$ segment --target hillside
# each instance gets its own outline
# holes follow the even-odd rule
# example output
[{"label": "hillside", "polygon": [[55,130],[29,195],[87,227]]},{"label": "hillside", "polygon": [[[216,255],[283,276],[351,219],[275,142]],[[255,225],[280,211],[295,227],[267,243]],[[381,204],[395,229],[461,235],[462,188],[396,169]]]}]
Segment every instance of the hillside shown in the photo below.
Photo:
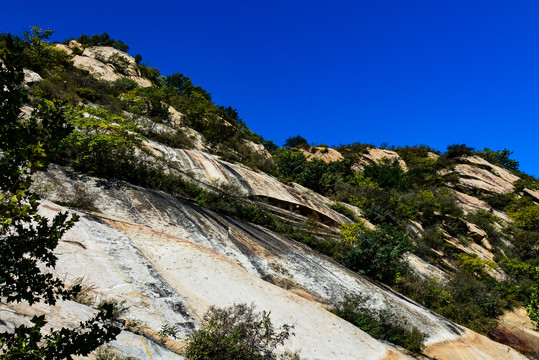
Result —
[{"label": "hillside", "polygon": [[121,358],[183,359],[192,334],[205,326],[204,315],[211,306],[222,307],[251,302],[258,311],[269,311],[275,326],[293,325],[293,335],[276,348],[283,358],[324,359],[538,359],[539,337],[537,313],[539,272],[539,180],[520,171],[509,151],[477,150],[456,143],[443,154],[426,146],[381,148],[359,143],[334,147],[310,144],[300,136],[291,137],[282,148],[252,132],[234,109],[213,103],[211,94],[180,73],[165,76],[127,53],[128,46],[107,36],[82,36],[60,44],[48,43],[46,34],[35,32],[11,46],[6,34],[0,36],[0,59],[7,70],[13,57],[24,72],[24,102],[19,121],[46,124],[47,115],[55,114],[65,120],[71,130],[58,146],[51,147],[49,168],[32,176],[32,191],[40,196],[39,214],[50,219],[64,210],[81,218],[61,239],[55,250],[58,259],[52,272],[69,284],[82,284],[83,295],[55,304],[0,301],[0,331],[12,332],[21,324],[29,326],[32,315],[44,313],[52,327],[71,326],[88,319],[103,300],[117,303],[121,332],[105,349]]}]

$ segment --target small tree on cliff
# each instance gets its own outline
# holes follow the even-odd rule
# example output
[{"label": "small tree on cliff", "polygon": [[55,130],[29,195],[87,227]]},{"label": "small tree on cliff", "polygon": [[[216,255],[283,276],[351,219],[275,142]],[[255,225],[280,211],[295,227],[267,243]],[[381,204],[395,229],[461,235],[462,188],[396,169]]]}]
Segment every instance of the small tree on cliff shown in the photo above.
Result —
[{"label": "small tree on cliff", "polygon": [[[20,108],[26,99],[21,85],[23,78],[22,68],[17,67],[25,44],[19,39],[14,39],[9,35],[0,35],[5,45],[0,51],[3,62],[0,66],[0,297],[8,303],[26,301],[31,305],[36,302],[54,305],[58,298],[69,298],[81,290],[79,286],[69,289],[49,272],[42,271],[43,267],[54,268],[57,259],[53,252],[62,236],[77,220],[76,215],[69,217],[67,213],[59,213],[51,221],[37,214],[39,197],[30,191],[33,173],[46,170],[52,155],[56,152],[61,139],[68,135],[71,130],[65,121],[59,104],[51,102],[42,103],[30,119],[20,119]],[[46,323],[45,316],[34,316],[31,320],[33,326],[19,326],[12,332],[0,332],[0,355],[2,359],[70,359],[74,355],[86,355],[105,342],[114,338],[121,331],[112,322],[112,304],[107,304],[94,316],[74,329],[53,329],[46,333],[42,331]]]}]

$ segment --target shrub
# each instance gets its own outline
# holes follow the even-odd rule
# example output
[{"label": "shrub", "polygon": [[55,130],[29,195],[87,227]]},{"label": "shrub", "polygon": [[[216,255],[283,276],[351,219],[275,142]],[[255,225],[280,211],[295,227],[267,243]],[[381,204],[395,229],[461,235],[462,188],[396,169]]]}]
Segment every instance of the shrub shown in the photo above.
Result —
[{"label": "shrub", "polygon": [[355,213],[350,209],[344,205],[339,203],[335,203],[330,206],[330,208],[336,211],[352,220],[357,220],[356,217]]},{"label": "shrub", "polygon": [[63,144],[64,152],[58,160],[62,162],[70,161],[75,168],[93,174],[109,177],[121,174],[129,168],[129,162],[133,161],[135,149],[140,142],[140,137],[133,133],[133,128],[127,124],[123,118],[109,113],[105,109],[93,108],[73,109],[69,114],[70,122],[77,128],[66,139]]},{"label": "shrub", "polygon": [[489,162],[503,167],[511,171],[519,171],[519,162],[515,160],[508,158],[513,152],[506,149],[494,151],[488,148],[484,148],[484,150],[475,152],[475,154],[483,158]]},{"label": "shrub", "polygon": [[405,267],[401,260],[402,254],[411,249],[411,244],[410,240],[406,234],[394,227],[389,226],[385,226],[375,230],[368,230],[357,235],[358,244],[348,255],[346,262],[349,267],[358,272],[372,277],[377,280],[390,284],[394,283],[397,277],[398,273],[404,271]]},{"label": "shrub", "polygon": [[287,149],[297,148],[298,149],[306,149],[310,148],[310,147],[306,139],[299,135],[296,135],[298,136],[287,138],[285,141],[284,147]]},{"label": "shrub", "polygon": [[[536,288],[534,292],[531,295],[526,307],[527,315],[537,328],[539,328],[539,290]],[[539,265],[533,269],[533,276],[536,281],[539,280]]]},{"label": "shrub", "polygon": [[405,319],[387,310],[377,310],[369,309],[364,305],[369,299],[362,296],[353,296],[347,295],[344,299],[336,308],[336,314],[342,318],[355,325],[376,339],[384,340],[403,347],[415,353],[421,353],[424,347],[424,341],[427,335],[423,333],[416,327],[409,325]]},{"label": "shrub", "polygon": [[474,151],[474,147],[468,147],[464,144],[453,144],[447,146],[447,151],[443,155],[445,158],[452,159],[463,156],[468,156],[473,155]]},{"label": "shrub", "polygon": [[383,161],[377,164],[366,166],[363,172],[364,176],[371,179],[383,188],[394,188],[400,190],[406,190],[410,186],[410,182],[400,166],[396,158],[393,162]]},{"label": "shrub", "polygon": [[77,88],[75,91],[75,92],[80,98],[93,102],[97,99],[97,95],[96,94],[93,90],[86,88]]},{"label": "shrub", "polygon": [[535,205],[531,205],[516,211],[511,211],[507,213],[513,221],[514,221],[516,225],[524,229],[529,230],[539,230],[539,206]]},{"label": "shrub", "polygon": [[484,278],[488,276],[486,272],[486,268],[494,268],[499,267],[492,261],[488,260],[484,260],[480,258],[474,254],[460,254],[459,257],[460,263],[459,265],[463,270],[469,274],[472,274],[480,278]]},{"label": "shrub", "polygon": [[79,36],[76,40],[80,43],[85,46],[110,46],[115,48],[121,51],[126,52],[129,50],[129,46],[119,40],[115,40],[111,38],[106,32],[100,35],[96,34],[92,36],[82,34],[84,35]]},{"label": "shrub", "polygon": [[114,85],[121,93],[126,92],[134,89],[138,87],[138,85],[134,80],[127,78],[117,78],[119,79],[115,80]]},{"label": "shrub", "polygon": [[289,337],[294,335],[291,331],[294,327],[286,324],[279,329],[275,329],[270,319],[270,313],[263,312],[259,313],[255,312],[254,305],[236,304],[226,308],[211,307],[204,316],[203,320],[204,324],[202,328],[194,332],[188,339],[188,345],[184,354],[187,359],[253,360],[260,359],[277,359],[275,352],[276,347],[283,344]]}]

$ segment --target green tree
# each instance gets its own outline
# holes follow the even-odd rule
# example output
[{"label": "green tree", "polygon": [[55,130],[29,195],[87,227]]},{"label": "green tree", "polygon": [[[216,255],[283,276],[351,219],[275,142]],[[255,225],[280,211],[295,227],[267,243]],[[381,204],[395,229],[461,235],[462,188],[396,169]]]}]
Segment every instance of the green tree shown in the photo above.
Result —
[{"label": "green tree", "polygon": [[226,308],[219,308],[211,307],[203,318],[204,324],[202,328],[198,330],[189,337],[185,355],[187,359],[200,360],[218,359],[223,360],[248,360],[277,359],[275,352],[276,347],[283,344],[292,334],[293,326],[284,324],[280,329],[275,329],[267,312],[256,313],[253,305],[237,304]]},{"label": "green tree", "polygon": [[[49,272],[42,271],[42,266],[53,269],[57,260],[54,250],[63,234],[72,227],[77,219],[75,215],[69,217],[67,213],[57,214],[51,221],[37,214],[39,197],[30,191],[33,173],[46,170],[52,156],[58,151],[58,144],[72,129],[66,124],[58,103],[48,102],[41,104],[31,118],[23,121],[19,118],[20,109],[26,98],[21,85],[23,78],[19,60],[20,55],[11,36],[7,35],[3,58],[4,66],[0,67],[0,99],[0,170],[0,296],[8,303],[26,301],[31,305],[36,302],[54,305],[58,298],[69,298],[80,292],[80,286],[69,289]],[[76,355],[86,355],[103,343],[114,338],[121,331],[112,322],[112,304],[106,304],[97,315],[73,329],[52,329],[46,335],[42,330],[46,323],[44,315],[31,318],[33,325],[29,327],[23,325],[16,328],[14,332],[0,332],[0,354],[3,359],[64,359]]]},{"label": "green tree", "polygon": [[368,230],[357,235],[357,241],[358,245],[348,254],[346,261],[348,267],[362,274],[370,276],[375,279],[390,284],[395,282],[398,276],[399,272],[403,272],[405,268],[401,260],[402,254],[411,249],[411,245],[410,240],[406,234],[394,227],[386,226],[375,230]]},{"label": "green tree", "polygon": [[26,40],[29,44],[31,48],[35,51],[36,56],[39,58],[43,58],[45,49],[49,44],[45,40],[49,39],[55,31],[48,29],[42,29],[38,26],[31,26],[30,30],[23,33]]},{"label": "green tree", "polygon": [[475,154],[483,158],[491,163],[499,165],[511,171],[519,171],[519,162],[508,157],[514,153],[507,149],[499,150],[495,151],[488,148],[484,148],[484,150],[475,152]]},{"label": "green tree", "polygon": [[299,135],[296,135],[298,136],[287,138],[285,141],[284,147],[287,149],[296,148],[300,148],[307,149],[310,147],[306,139]]}]

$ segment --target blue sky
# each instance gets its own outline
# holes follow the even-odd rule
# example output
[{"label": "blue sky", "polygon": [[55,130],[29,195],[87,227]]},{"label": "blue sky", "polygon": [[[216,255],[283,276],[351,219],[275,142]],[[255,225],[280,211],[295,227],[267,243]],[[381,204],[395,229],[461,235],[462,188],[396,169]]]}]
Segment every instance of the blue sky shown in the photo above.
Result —
[{"label": "blue sky", "polygon": [[4,2],[0,16],[0,32],[20,33],[35,24],[55,30],[54,40],[105,32],[129,45],[131,54],[141,53],[144,61],[161,70],[164,75],[181,72],[210,92],[217,104],[235,107],[249,128],[280,145],[288,137],[300,134],[312,143],[343,144],[358,141],[378,145],[384,142],[395,145],[426,144],[443,151],[448,144],[463,143],[476,148],[510,149],[524,171],[539,177],[539,1],[440,1],[436,0],[308,1],[124,1],[99,1],[79,3],[72,1],[39,2],[31,0]]}]

